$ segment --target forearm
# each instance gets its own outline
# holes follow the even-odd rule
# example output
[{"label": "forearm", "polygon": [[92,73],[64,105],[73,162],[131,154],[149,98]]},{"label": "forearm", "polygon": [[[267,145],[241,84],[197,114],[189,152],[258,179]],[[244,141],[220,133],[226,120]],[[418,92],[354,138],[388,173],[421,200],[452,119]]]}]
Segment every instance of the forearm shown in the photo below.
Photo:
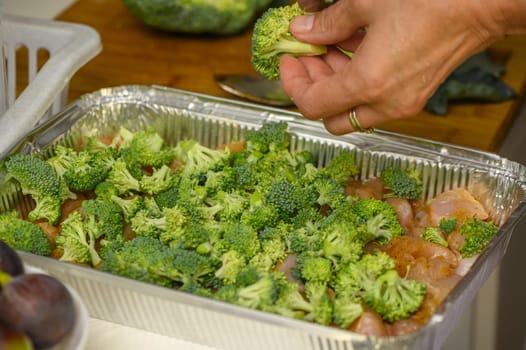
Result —
[{"label": "forearm", "polygon": [[477,19],[481,32],[486,34],[491,41],[499,39],[507,35],[520,34],[526,34],[526,0],[457,0],[464,1],[467,6],[467,13],[471,12],[472,16]]}]

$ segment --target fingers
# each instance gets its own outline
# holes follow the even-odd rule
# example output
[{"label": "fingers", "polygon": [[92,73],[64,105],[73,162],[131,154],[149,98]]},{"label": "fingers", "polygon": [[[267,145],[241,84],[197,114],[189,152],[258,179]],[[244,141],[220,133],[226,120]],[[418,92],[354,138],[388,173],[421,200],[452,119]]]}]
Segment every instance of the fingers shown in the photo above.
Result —
[{"label": "fingers", "polygon": [[354,108],[356,119],[359,126],[364,130],[358,130],[353,127],[350,117],[351,110],[343,113],[325,118],[323,121],[325,128],[332,134],[337,136],[346,134],[351,132],[364,131],[390,119],[387,116],[380,114],[369,106],[363,105],[365,106],[359,106]]},{"label": "fingers", "polygon": [[353,85],[352,80],[348,77],[354,77],[349,67],[351,61],[344,54],[332,50],[324,57],[304,57],[296,58],[286,55],[282,56],[280,67],[281,82],[284,90],[295,102],[301,113],[308,119],[317,119],[339,114],[349,109],[349,106],[361,105],[364,101],[360,100],[360,84]]},{"label": "fingers", "polygon": [[355,3],[360,3],[360,1],[348,0],[340,0],[333,5],[326,8],[319,12],[297,17],[292,20],[290,26],[290,30],[293,35],[300,40],[315,44],[330,45],[346,40],[348,38],[360,28],[366,25],[367,17]]}]

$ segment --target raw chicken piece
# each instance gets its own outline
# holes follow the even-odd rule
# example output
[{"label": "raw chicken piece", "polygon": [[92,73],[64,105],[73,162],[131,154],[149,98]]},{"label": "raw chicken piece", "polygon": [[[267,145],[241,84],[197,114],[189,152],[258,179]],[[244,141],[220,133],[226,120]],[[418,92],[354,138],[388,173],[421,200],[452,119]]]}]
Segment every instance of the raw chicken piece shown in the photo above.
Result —
[{"label": "raw chicken piece", "polygon": [[488,218],[488,213],[481,203],[474,198],[466,189],[462,188],[446,191],[438,195],[430,201],[427,206],[428,218],[430,226],[438,226],[441,219],[445,217],[447,218],[456,217],[458,220],[463,221],[463,219],[471,219],[474,215],[480,220],[484,220]]},{"label": "raw chicken piece", "polygon": [[380,315],[375,311],[371,309],[364,305],[364,311],[358,319],[352,323],[349,329],[354,332],[365,335],[376,336],[387,336],[388,334],[387,329]]},{"label": "raw chicken piece", "polygon": [[380,179],[376,179],[362,180],[350,180],[348,185],[345,190],[347,195],[356,196],[362,199],[369,198],[382,199],[384,188],[383,184]]},{"label": "raw chicken piece", "polygon": [[386,201],[388,203],[394,208],[397,214],[400,224],[403,228],[406,235],[412,235],[414,232],[414,216],[412,207],[410,202],[406,199],[397,198],[393,197],[394,198],[387,198]]},{"label": "raw chicken piece", "polygon": [[401,276],[405,276],[408,266],[410,266],[408,277],[421,280],[430,278],[434,279],[445,278],[451,275],[458,265],[458,256],[453,252],[447,248],[435,243],[428,242],[415,237],[406,236],[394,237],[391,242],[386,246],[385,250],[396,262],[398,271]]}]

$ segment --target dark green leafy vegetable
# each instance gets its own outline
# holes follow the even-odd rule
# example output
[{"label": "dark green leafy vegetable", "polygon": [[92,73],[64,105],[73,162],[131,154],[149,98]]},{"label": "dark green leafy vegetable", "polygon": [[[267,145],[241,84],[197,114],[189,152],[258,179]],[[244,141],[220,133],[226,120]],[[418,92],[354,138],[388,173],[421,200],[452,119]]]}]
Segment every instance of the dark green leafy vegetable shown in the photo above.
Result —
[{"label": "dark green leafy vegetable", "polygon": [[130,12],[147,25],[166,31],[195,34],[202,34],[229,35],[239,33],[250,25],[258,12],[269,6],[272,0],[219,0],[211,1],[189,0],[122,0]]},{"label": "dark green leafy vegetable", "polygon": [[489,59],[486,52],[482,52],[471,57],[460,66],[442,83],[434,94],[426,103],[425,109],[431,113],[443,116],[447,115],[449,102],[458,101],[475,101],[492,103],[505,101],[516,97],[517,93],[500,78],[504,71],[504,67],[498,64],[492,63]]}]

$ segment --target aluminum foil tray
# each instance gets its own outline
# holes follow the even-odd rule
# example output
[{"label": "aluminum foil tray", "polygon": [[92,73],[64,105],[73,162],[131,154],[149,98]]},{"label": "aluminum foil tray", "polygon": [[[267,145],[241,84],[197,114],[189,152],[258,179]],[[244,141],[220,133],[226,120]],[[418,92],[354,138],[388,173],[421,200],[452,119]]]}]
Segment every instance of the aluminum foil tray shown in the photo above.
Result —
[{"label": "aluminum foil tray", "polygon": [[[21,254],[26,263],[39,267],[75,288],[83,299],[92,317],[225,350],[247,349],[278,350],[439,349],[466,308],[504,255],[514,227],[526,210],[526,167],[493,154],[381,131],[370,135],[356,133],[334,138],[319,123],[304,119],[297,113],[167,88],[152,86],[122,86],[104,89],[85,95],[26,136],[0,156],[0,160],[13,152],[43,152],[47,156],[56,144],[75,145],[86,137],[110,135],[122,125],[133,131],[153,126],[171,146],[181,139],[192,138],[208,146],[215,146],[241,139],[246,130],[256,128],[269,121],[285,120],[293,134],[292,149],[308,149],[316,155],[319,166],[325,165],[332,156],[346,148],[355,152],[360,165],[362,179],[376,176],[388,165],[416,166],[424,172],[424,198],[431,198],[445,190],[461,186],[467,188],[490,210],[494,222],[502,226],[497,235],[437,310],[426,325],[416,332],[406,336],[377,338],[248,309],[112,275],[89,268],[25,253]],[[24,198],[12,185],[0,185],[0,212],[23,206]]]}]

